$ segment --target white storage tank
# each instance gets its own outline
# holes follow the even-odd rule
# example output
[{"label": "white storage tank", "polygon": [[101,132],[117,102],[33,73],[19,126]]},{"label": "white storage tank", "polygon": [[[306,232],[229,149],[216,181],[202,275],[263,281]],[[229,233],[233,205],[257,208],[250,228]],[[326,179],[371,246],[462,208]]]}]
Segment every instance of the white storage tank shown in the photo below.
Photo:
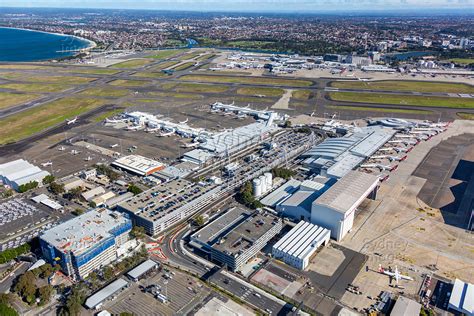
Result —
[{"label": "white storage tank", "polygon": [[265,176],[263,175],[262,174],[259,178],[261,182],[262,190],[262,194],[266,193],[268,190],[267,181]]},{"label": "white storage tank", "polygon": [[254,180],[253,178],[252,185],[253,189],[253,193],[255,197],[260,197],[263,193],[262,189],[261,180],[260,178],[255,178]]},{"label": "white storage tank", "polygon": [[264,174],[266,180],[267,190],[268,191],[272,189],[273,180],[272,175],[272,173],[268,172],[267,172],[265,173]]}]

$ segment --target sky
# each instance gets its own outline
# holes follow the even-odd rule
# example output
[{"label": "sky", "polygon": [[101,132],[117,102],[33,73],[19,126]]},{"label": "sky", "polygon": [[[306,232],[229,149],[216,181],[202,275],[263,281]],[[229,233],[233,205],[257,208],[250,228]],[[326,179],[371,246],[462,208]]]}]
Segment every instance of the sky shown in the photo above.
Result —
[{"label": "sky", "polygon": [[0,0],[0,6],[7,7],[44,7],[67,8],[100,8],[123,9],[146,9],[192,11],[236,11],[275,12],[296,12],[303,13],[323,11],[370,11],[374,10],[381,11],[406,10],[406,11],[423,9],[428,11],[435,9],[464,9],[474,14],[474,0],[172,0],[95,0]]}]

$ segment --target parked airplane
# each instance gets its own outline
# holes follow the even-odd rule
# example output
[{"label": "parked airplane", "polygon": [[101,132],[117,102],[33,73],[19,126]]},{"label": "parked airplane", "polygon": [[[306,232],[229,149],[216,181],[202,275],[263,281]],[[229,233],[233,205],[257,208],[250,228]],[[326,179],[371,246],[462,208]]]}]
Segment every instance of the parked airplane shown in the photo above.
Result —
[{"label": "parked airplane", "polygon": [[120,146],[117,144],[112,144],[114,145],[110,145],[110,148],[114,148]]},{"label": "parked airplane", "polygon": [[76,122],[78,118],[77,115],[75,118],[70,120],[66,119],[67,123],[67,125],[73,124],[76,123]]},{"label": "parked airplane", "polygon": [[260,98],[264,98],[267,96],[262,94],[261,94],[257,94],[253,96]]},{"label": "parked airplane", "polygon": [[187,118],[183,121],[179,122],[179,124],[186,124],[187,123],[189,119]]},{"label": "parked airplane", "polygon": [[60,151],[64,151],[65,149],[65,147],[63,146],[61,146],[57,149]]},{"label": "parked airplane", "polygon": [[400,280],[409,280],[409,281],[413,280],[413,278],[409,276],[401,274],[400,273],[397,266],[395,266],[395,271],[392,271],[390,267],[388,271],[387,272],[379,263],[379,273],[387,275],[390,277],[390,280],[395,279],[397,285]]},{"label": "parked airplane", "polygon": [[86,161],[90,161],[93,159],[89,156],[84,159]]},{"label": "parked airplane", "polygon": [[156,136],[161,137],[168,137],[174,134],[174,131],[170,131],[168,132],[160,133]]},{"label": "parked airplane", "polygon": [[194,148],[199,146],[201,144],[198,142],[194,142],[190,143],[186,143],[181,146],[183,148]]},{"label": "parked airplane", "polygon": [[80,152],[76,150],[72,150],[71,153],[72,155],[76,155],[80,153]]},{"label": "parked airplane", "polygon": [[47,161],[49,162],[42,163],[40,164],[44,167],[51,166],[52,164],[52,162],[51,161]]}]

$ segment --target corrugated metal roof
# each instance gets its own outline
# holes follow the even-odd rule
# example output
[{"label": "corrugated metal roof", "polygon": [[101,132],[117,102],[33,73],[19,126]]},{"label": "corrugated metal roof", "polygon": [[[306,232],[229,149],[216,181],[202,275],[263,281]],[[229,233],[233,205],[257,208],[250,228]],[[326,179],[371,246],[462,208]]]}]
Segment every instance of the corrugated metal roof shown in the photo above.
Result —
[{"label": "corrugated metal roof", "polygon": [[309,255],[319,247],[322,243],[330,238],[330,230],[324,228],[304,221],[301,221],[293,228],[272,247],[291,256],[299,258],[304,258]]},{"label": "corrugated metal roof", "polygon": [[400,296],[397,300],[390,314],[392,316],[406,316],[419,315],[420,313],[421,308],[421,304],[415,301],[402,296]]},{"label": "corrugated metal roof", "polygon": [[269,194],[259,202],[267,206],[273,207],[293,193],[297,190],[301,183],[300,181],[294,179],[290,179],[290,180]]},{"label": "corrugated metal roof", "polygon": [[127,275],[133,279],[136,279],[143,275],[145,273],[157,266],[159,264],[154,261],[150,259],[148,259],[139,265],[128,272]]},{"label": "corrugated metal roof", "polygon": [[91,296],[86,300],[85,304],[89,309],[93,309],[94,308],[100,304],[105,300],[119,291],[126,286],[127,286],[128,282],[125,280],[120,278],[113,282],[108,285],[96,293]]},{"label": "corrugated metal roof", "polygon": [[474,315],[474,285],[460,280],[456,278],[451,294],[449,302],[449,307],[454,309],[467,315]]},{"label": "corrugated metal roof", "polygon": [[369,191],[375,187],[379,181],[378,176],[356,171],[350,171],[347,175],[342,178],[331,187],[317,199],[314,202],[314,204],[326,206],[342,213],[345,213],[351,209],[361,199],[365,198]]}]

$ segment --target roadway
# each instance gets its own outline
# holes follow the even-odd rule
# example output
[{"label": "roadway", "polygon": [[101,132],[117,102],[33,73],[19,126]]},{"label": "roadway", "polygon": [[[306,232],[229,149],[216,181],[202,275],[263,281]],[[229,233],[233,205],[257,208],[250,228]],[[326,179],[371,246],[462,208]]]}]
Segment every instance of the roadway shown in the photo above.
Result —
[{"label": "roadway", "polygon": [[[183,223],[166,235],[161,242],[161,253],[166,257],[165,261],[171,265],[186,270],[200,278],[206,279],[252,305],[273,315],[286,315],[291,308],[283,301],[257,288],[244,280],[237,277],[230,273],[219,269],[216,273],[213,264],[193,254],[193,250],[186,248],[184,241],[191,232],[191,226],[187,223]],[[206,200],[205,205],[201,205],[194,214],[217,208],[220,204],[227,205],[227,200],[235,194],[235,189],[245,182],[274,167],[290,162],[315,142],[315,137],[302,134],[284,133],[273,139],[278,145],[268,157],[241,166],[237,171],[233,179],[222,185],[226,189],[221,191],[218,199]]]}]

